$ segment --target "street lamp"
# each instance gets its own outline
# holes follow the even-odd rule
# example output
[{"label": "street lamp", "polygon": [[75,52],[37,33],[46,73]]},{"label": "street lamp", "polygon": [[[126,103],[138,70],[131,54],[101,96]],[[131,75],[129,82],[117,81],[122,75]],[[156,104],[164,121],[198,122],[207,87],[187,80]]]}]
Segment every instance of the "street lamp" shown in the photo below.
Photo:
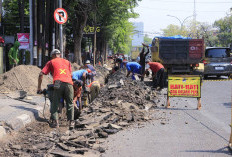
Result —
[{"label": "street lamp", "polygon": [[189,18],[193,16],[193,15],[187,17],[182,21],[177,17],[176,16],[168,15],[166,16],[168,16],[176,18],[180,23],[181,25],[181,33],[182,31],[183,25],[185,21]]}]

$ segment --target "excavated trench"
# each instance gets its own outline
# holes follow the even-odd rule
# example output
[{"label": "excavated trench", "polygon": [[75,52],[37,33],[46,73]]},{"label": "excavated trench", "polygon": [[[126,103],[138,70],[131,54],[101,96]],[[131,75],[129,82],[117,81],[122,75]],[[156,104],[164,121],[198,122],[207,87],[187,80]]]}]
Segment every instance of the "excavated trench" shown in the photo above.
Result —
[{"label": "excavated trench", "polygon": [[142,81],[134,81],[125,77],[125,71],[120,70],[113,74],[109,75],[109,70],[103,67],[97,66],[98,78],[101,83],[105,81],[107,82],[101,89],[97,98],[90,104],[84,108],[78,120],[77,119],[75,129],[71,131],[67,130],[68,126],[64,115],[60,121],[60,128],[56,129],[50,128],[43,118],[29,125],[24,129],[20,130],[16,135],[9,138],[7,142],[1,144],[0,151],[0,156],[78,156],[100,156],[105,150],[103,143],[108,136],[126,128],[136,123],[141,123],[154,120],[154,113],[158,104],[163,102],[158,100],[164,96],[153,90],[150,85],[150,81],[140,82]]}]

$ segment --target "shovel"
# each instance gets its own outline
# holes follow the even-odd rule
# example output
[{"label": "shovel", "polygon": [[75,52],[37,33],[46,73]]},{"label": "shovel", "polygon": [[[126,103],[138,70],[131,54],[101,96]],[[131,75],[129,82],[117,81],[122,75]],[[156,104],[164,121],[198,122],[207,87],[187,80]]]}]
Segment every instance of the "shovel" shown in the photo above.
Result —
[{"label": "shovel", "polygon": [[22,90],[19,91],[20,95],[21,96],[18,98],[23,99],[27,96],[27,92],[26,92],[21,84],[21,83],[18,78],[16,74],[14,73],[16,72],[13,72]]}]

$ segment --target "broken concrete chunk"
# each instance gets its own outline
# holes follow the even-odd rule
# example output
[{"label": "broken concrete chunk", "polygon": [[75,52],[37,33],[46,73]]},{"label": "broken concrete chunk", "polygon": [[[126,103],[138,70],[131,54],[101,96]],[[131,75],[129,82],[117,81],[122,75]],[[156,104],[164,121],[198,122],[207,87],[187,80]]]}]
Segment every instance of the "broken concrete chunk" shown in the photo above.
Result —
[{"label": "broken concrete chunk", "polygon": [[62,143],[57,143],[58,146],[62,149],[66,151],[74,151],[75,149],[75,147],[70,147]]},{"label": "broken concrete chunk", "polygon": [[109,89],[121,87],[120,86],[119,84],[111,84],[113,85],[109,85],[108,88]]},{"label": "broken concrete chunk", "polygon": [[116,129],[121,130],[123,128],[119,126],[114,124],[110,124],[109,123],[108,128],[112,129]]},{"label": "broken concrete chunk", "polygon": [[23,148],[19,145],[12,145],[11,147],[12,149],[21,150]]},{"label": "broken concrete chunk", "polygon": [[109,135],[105,132],[99,132],[98,135],[100,138],[107,138],[108,136]]},{"label": "broken concrete chunk", "polygon": [[120,83],[123,87],[124,85],[124,83],[122,79],[120,79]]},{"label": "broken concrete chunk", "polygon": [[116,129],[103,129],[105,133],[106,132],[108,134],[114,134],[118,132],[120,130]]}]

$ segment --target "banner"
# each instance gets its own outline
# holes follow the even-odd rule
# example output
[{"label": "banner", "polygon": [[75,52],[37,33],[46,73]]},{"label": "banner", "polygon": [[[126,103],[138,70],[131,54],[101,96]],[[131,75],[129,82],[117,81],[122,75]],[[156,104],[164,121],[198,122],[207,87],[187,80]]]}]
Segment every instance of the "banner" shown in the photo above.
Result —
[{"label": "banner", "polygon": [[18,40],[20,44],[19,49],[29,49],[29,38],[30,34],[28,33],[17,33]]},{"label": "banner", "polygon": [[168,96],[171,97],[191,97],[200,98],[201,96],[201,77],[199,76],[193,76],[190,75],[186,76],[168,76]]}]

